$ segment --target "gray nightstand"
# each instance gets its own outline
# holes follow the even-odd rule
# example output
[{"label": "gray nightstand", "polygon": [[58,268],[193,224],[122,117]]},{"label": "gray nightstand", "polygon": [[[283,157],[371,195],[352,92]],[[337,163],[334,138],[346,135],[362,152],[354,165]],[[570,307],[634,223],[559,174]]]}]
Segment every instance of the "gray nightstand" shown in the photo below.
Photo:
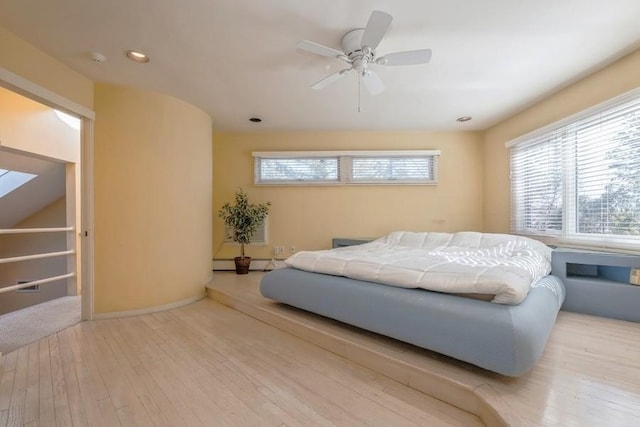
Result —
[{"label": "gray nightstand", "polygon": [[640,286],[629,284],[629,276],[632,268],[640,268],[640,256],[612,253],[558,248],[552,252],[552,274],[561,278],[565,285],[567,296],[562,308],[563,310],[595,315],[631,321],[640,322]]}]

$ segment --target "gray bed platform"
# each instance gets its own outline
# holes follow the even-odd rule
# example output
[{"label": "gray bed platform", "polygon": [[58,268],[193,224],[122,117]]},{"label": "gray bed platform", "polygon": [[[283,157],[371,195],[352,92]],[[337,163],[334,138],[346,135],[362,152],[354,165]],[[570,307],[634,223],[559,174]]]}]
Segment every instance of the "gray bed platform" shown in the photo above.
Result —
[{"label": "gray bed platform", "polygon": [[564,300],[565,292],[562,282],[556,276],[547,276],[534,285],[523,302],[515,306],[496,304],[484,301],[418,289],[408,289],[328,275],[307,272],[291,268],[284,268],[268,272],[261,281],[261,293],[268,298],[428,349],[475,365],[506,376],[519,376],[531,369],[540,357],[555,322],[557,314]]}]

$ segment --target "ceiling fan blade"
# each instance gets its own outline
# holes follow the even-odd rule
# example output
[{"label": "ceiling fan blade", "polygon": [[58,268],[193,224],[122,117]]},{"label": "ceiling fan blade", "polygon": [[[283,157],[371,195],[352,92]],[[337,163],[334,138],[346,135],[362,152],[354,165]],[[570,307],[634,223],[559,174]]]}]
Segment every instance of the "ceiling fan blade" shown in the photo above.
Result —
[{"label": "ceiling fan blade", "polygon": [[382,93],[385,89],[385,85],[377,74],[371,70],[367,70],[362,76],[362,80],[364,84],[367,89],[372,95],[376,95]]},{"label": "ceiling fan blade", "polygon": [[390,14],[380,11],[373,11],[370,17],[361,40],[361,46],[363,47],[367,46],[374,50],[377,47],[387,30],[393,18]]},{"label": "ceiling fan blade", "polygon": [[316,54],[324,56],[334,57],[338,57],[345,56],[343,52],[323,45],[306,40],[301,40],[296,44],[297,48],[303,50]]},{"label": "ceiling fan blade", "polygon": [[425,64],[430,62],[432,54],[431,49],[424,49],[420,50],[417,50],[393,53],[385,55],[376,59],[375,63],[381,65],[393,66],[400,65],[412,65]]},{"label": "ceiling fan blade", "polygon": [[347,72],[352,69],[344,69],[337,72],[331,74],[325,77],[312,85],[312,89],[320,90],[341,79]]}]

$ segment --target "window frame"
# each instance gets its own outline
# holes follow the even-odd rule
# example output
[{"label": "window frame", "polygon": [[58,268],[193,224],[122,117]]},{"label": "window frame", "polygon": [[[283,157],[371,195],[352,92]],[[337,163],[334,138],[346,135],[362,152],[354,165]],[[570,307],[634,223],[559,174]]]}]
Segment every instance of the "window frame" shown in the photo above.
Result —
[{"label": "window frame", "polygon": [[[251,242],[247,245],[252,246],[269,246],[269,215],[266,215],[262,224],[256,231],[256,232],[251,238]],[[223,230],[223,242],[224,244],[240,246],[241,245],[233,240],[233,228],[225,224]],[[259,236],[261,231],[262,236]]]},{"label": "window frame", "polygon": [[[585,121],[594,120],[596,116],[610,114],[627,103],[635,103],[633,110],[640,109],[640,88],[635,89],[553,123],[506,142],[505,146],[509,151],[510,184],[511,194],[510,220],[512,233],[536,238],[547,243],[582,248],[613,249],[636,253],[640,251],[640,235],[625,235],[586,233],[578,231],[579,204],[576,188],[578,163],[576,130],[584,126]],[[517,204],[514,177],[513,163],[515,149],[525,149],[539,144],[542,138],[549,137],[555,133],[564,133],[563,140],[560,144],[562,168],[561,175],[562,225],[561,230],[553,231],[527,230],[518,226],[524,221],[523,207]]]},{"label": "window frame", "polygon": [[[298,185],[309,186],[332,186],[355,185],[438,185],[438,179],[440,150],[376,150],[372,151],[287,151],[251,152],[254,159],[254,184],[258,186],[294,186]],[[311,159],[313,158],[335,158],[338,162],[338,180],[325,181],[303,180],[285,180],[269,181],[260,179],[260,168],[262,159]],[[354,179],[352,164],[354,158],[378,158],[382,159],[395,158],[428,158],[431,163],[430,178],[425,180],[407,179],[390,179],[370,180]]]}]

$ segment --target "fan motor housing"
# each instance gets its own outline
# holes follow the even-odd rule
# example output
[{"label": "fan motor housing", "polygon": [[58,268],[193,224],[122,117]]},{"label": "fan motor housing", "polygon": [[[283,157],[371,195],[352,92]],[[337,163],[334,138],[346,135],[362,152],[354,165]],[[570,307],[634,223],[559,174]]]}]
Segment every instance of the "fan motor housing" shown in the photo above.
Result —
[{"label": "fan motor housing", "polygon": [[343,51],[352,60],[354,55],[358,56],[362,55],[362,49],[361,42],[365,29],[355,29],[348,32],[342,37],[341,44]]}]

